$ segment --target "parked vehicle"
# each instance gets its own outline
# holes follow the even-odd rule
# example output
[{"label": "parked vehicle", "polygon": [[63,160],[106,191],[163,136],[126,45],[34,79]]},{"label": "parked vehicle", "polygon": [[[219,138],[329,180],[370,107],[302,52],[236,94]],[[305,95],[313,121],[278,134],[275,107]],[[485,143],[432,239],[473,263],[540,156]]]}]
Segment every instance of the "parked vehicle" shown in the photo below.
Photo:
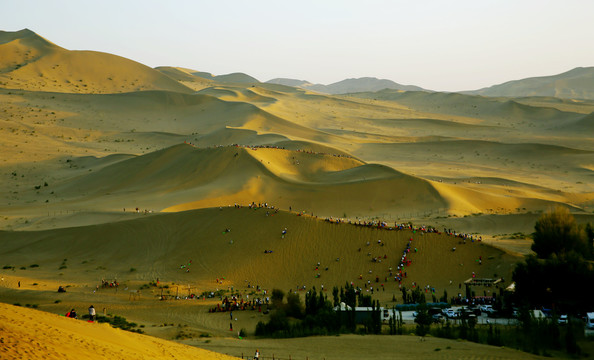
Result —
[{"label": "parked vehicle", "polygon": [[447,309],[444,315],[448,318],[450,319],[454,319],[458,318],[458,313],[452,309]]},{"label": "parked vehicle", "polygon": [[482,312],[481,311],[479,307],[475,306],[470,306],[466,309],[476,316],[480,316]]},{"label": "parked vehicle", "polygon": [[488,312],[493,311],[492,305],[482,305],[480,306],[479,307],[480,311],[488,313]]},{"label": "parked vehicle", "polygon": [[586,314],[586,328],[590,329],[594,329],[594,312],[591,312]]},{"label": "parked vehicle", "polygon": [[558,324],[563,325],[564,325],[568,323],[568,316],[564,314],[563,314],[561,315],[560,315],[558,320]]},{"label": "parked vehicle", "polygon": [[477,316],[474,311],[474,309],[466,308],[462,308],[457,311],[457,314],[460,319],[461,318],[468,319],[472,318],[476,318]]}]

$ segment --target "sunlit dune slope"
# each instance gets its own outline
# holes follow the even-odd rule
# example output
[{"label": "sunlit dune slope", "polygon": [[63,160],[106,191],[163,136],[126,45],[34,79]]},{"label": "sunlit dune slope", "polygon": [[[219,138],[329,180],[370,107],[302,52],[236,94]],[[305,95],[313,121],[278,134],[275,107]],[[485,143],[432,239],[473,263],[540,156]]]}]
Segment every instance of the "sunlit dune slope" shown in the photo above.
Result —
[{"label": "sunlit dune slope", "polygon": [[0,357],[5,360],[18,359],[121,359],[186,359],[191,358],[219,360],[236,358],[221,354],[144,335],[137,334],[113,328],[107,324],[91,323],[76,320],[40,311],[0,303],[0,337],[2,341],[0,348]]},{"label": "sunlit dune slope", "polygon": [[[517,258],[477,241],[463,243],[460,238],[439,234],[405,230],[386,230],[348,224],[337,224],[306,216],[264,208],[259,209],[224,207],[155,215],[136,214],[137,219],[100,225],[31,232],[0,232],[4,242],[0,252],[0,262],[17,266],[34,263],[40,266],[21,274],[39,282],[56,278],[58,271],[62,282],[92,283],[98,279],[116,277],[123,282],[135,281],[146,282],[156,279],[184,284],[214,284],[213,279],[225,277],[224,285],[246,290],[248,284],[271,288],[289,289],[304,285],[329,288],[334,285],[341,286],[348,281],[364,288],[369,279],[376,289],[384,282],[386,298],[398,290],[398,282],[389,275],[391,267],[394,271],[409,239],[413,239],[410,255],[411,265],[406,267],[407,277],[402,283],[408,287],[414,282],[422,286],[431,285],[441,295],[444,289],[453,295],[461,283],[470,278],[473,271],[480,278],[509,277]],[[64,258],[69,258],[67,268],[58,269]],[[180,264],[187,264],[191,260],[190,271],[180,268]],[[286,228],[287,232],[283,237],[282,230]]]},{"label": "sunlit dune slope", "polygon": [[427,181],[412,177],[383,166],[366,164],[359,160],[339,154],[306,152],[274,148],[260,148],[226,147],[204,149],[182,144],[149,154],[129,159],[104,167],[73,180],[69,180],[52,188],[55,197],[73,203],[84,203],[92,201],[95,209],[115,210],[127,207],[139,207],[160,210],[175,211],[239,203],[246,204],[253,201],[272,202],[286,209],[291,207],[325,216],[341,216],[347,213],[351,216],[363,216],[372,213],[398,213],[410,209],[421,211],[435,207],[445,207],[446,204]]},{"label": "sunlit dune slope", "polygon": [[274,97],[266,96],[259,94],[255,92],[249,88],[229,86],[220,87],[216,86],[214,87],[210,87],[202,90],[198,93],[214,96],[223,100],[230,101],[237,101],[253,103],[271,103],[277,101]]},{"label": "sunlit dune slope", "polygon": [[131,60],[111,54],[92,51],[70,51],[55,45],[29,30],[25,29],[17,32],[0,32],[0,86],[4,88],[75,93],[114,93],[157,89],[181,92],[191,92],[189,88],[156,70]]}]

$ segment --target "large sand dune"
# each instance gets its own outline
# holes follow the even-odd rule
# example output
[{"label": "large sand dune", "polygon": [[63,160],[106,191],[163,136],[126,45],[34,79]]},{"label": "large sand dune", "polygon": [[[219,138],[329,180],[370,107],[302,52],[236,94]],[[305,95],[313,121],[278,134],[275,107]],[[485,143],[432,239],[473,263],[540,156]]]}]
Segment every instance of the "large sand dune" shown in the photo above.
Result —
[{"label": "large sand dune", "polygon": [[151,68],[131,60],[110,54],[91,51],[70,51],[55,45],[29,30],[25,29],[17,32],[0,32],[0,83],[4,88],[43,91],[53,91],[75,93],[109,93],[145,90],[164,89],[181,92],[190,92],[189,88]]},{"label": "large sand dune", "polygon": [[[21,191],[21,195],[36,200],[30,205],[22,201],[18,206],[22,212],[37,213],[38,217],[35,221],[43,220],[47,213],[62,209],[89,211],[121,211],[138,207],[142,209],[177,211],[239,203],[245,205],[252,202],[271,202],[285,209],[291,208],[325,217],[347,215],[352,218],[384,214],[386,218],[394,218],[399,214],[445,208],[447,204],[429,182],[399,172],[384,166],[367,164],[354,158],[339,154],[317,153],[276,148],[247,148],[236,146],[201,149],[185,143],[138,157],[110,157],[106,159],[85,158],[65,163],[75,167],[73,175],[81,174],[70,179],[52,181],[52,186]],[[42,207],[37,205],[48,198]],[[18,187],[18,176],[13,186]],[[12,207],[15,212],[16,200]]]},{"label": "large sand dune", "polygon": [[[368,294],[372,293],[383,305],[392,306],[394,297],[400,302],[399,283],[388,274],[394,270],[409,239],[413,239],[409,266],[405,267],[408,276],[401,283],[408,288],[428,286],[427,297],[432,300],[432,288],[438,298],[446,292],[452,297],[465,291],[463,283],[475,273],[478,278],[505,278],[504,286],[509,283],[511,271],[518,258],[481,242],[462,239],[448,235],[406,230],[388,230],[341,223],[337,224],[306,216],[263,208],[256,209],[231,207],[199,210],[156,215],[129,214],[126,221],[45,231],[0,232],[3,244],[0,254],[0,263],[15,267],[1,270],[0,299],[6,303],[37,304],[39,309],[60,314],[71,308],[85,309],[90,303],[142,325],[147,333],[169,339],[176,336],[175,328],[163,327],[158,324],[180,324],[197,337],[200,331],[223,336],[228,333],[228,314],[209,314],[208,309],[216,305],[217,300],[206,299],[165,302],[159,301],[162,290],[152,287],[142,290],[142,297],[130,300],[130,292],[158,279],[170,288],[163,290],[166,295],[185,295],[232,288],[245,296],[263,296],[254,287],[265,289],[279,288],[285,291],[295,291],[299,288],[324,288],[329,294],[332,287],[351,282]],[[238,313],[239,320],[234,326],[252,332],[257,321],[267,318],[261,312]],[[101,279],[118,280],[121,284],[119,292],[111,288],[95,290]],[[498,289],[494,287],[474,287],[476,295],[489,295]],[[69,286],[66,294],[56,294],[57,285]],[[281,231],[286,228],[287,232],[283,237]]]}]

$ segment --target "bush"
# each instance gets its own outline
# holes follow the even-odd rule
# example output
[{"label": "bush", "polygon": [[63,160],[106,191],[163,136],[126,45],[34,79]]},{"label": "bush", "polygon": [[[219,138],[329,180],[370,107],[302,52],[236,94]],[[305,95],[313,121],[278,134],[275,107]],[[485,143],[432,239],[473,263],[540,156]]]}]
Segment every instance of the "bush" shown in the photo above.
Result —
[{"label": "bush", "polygon": [[[135,323],[129,322],[123,317],[115,315],[114,317],[104,316],[97,316],[96,321],[102,323],[109,323],[113,327],[133,332],[142,333],[144,332],[140,329],[134,329],[138,325]],[[89,317],[88,313],[81,318],[86,319],[90,318]]]}]

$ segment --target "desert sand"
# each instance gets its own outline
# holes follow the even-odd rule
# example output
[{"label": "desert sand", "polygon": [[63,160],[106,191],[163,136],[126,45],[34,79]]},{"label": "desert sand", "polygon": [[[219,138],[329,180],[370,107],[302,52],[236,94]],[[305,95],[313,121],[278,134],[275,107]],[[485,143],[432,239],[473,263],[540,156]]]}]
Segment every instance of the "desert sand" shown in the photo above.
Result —
[{"label": "desert sand", "polygon": [[[374,295],[385,305],[393,306],[392,297],[401,298],[395,281],[387,275],[411,237],[417,249],[404,284],[434,287],[438,298],[446,291],[451,298],[464,290],[463,282],[475,272],[480,277],[510,279],[514,264],[531,251],[529,235],[539,214],[554,206],[568,207],[582,224],[593,220],[594,143],[591,136],[593,101],[538,97],[511,99],[455,94],[395,90],[330,96],[287,86],[255,82],[245,75],[216,76],[170,65],[154,69],[108,53],[66,50],[29,30],[0,33],[0,264],[0,302],[34,305],[46,312],[62,315],[71,308],[86,309],[90,304],[143,325],[146,334],[169,340],[184,338],[194,346],[202,333],[215,337],[207,345],[222,353],[232,340],[227,315],[207,313],[217,299],[162,301],[160,288],[142,286],[159,279],[168,297],[231,289],[254,295],[253,285],[267,290],[341,286],[350,281],[364,287],[367,280],[376,285]],[[28,315],[32,310],[16,308],[31,317],[47,317],[57,324],[76,324],[58,331],[79,332],[104,339],[111,329],[99,324],[76,323],[49,315]],[[452,343],[420,345],[437,358],[479,352],[479,345]],[[411,221],[417,226],[435,226],[442,234],[406,230],[395,231],[351,225],[366,221],[384,221],[390,226]],[[234,330],[244,328],[250,333],[265,314],[248,312],[239,316]],[[162,341],[126,333],[131,342],[153,350]],[[444,233],[444,227],[484,240],[471,242]],[[119,289],[95,289],[102,279],[120,281]],[[310,357],[340,353],[336,344],[329,344],[329,353],[317,352]],[[387,358],[396,358],[386,345],[378,345]],[[498,348],[500,358],[514,358],[514,354]],[[498,289],[476,288],[477,293],[487,295]],[[277,346],[300,347],[297,339]],[[85,346],[105,347],[84,338]],[[57,286],[67,286],[67,293],[57,294]],[[190,273],[179,268],[191,260]],[[177,354],[178,344],[163,350]],[[453,355],[433,349],[450,347]],[[133,350],[123,347],[117,353],[128,353]],[[249,203],[269,205],[248,208]],[[382,263],[370,261],[381,256]]]},{"label": "desert sand", "polygon": [[0,348],[0,356],[4,359],[108,359],[186,359],[196,357],[202,359],[235,359],[233,357],[195,347],[175,343],[148,336],[133,333],[113,328],[109,325],[92,322],[81,321],[39,311],[0,303],[0,337],[2,344]]}]

